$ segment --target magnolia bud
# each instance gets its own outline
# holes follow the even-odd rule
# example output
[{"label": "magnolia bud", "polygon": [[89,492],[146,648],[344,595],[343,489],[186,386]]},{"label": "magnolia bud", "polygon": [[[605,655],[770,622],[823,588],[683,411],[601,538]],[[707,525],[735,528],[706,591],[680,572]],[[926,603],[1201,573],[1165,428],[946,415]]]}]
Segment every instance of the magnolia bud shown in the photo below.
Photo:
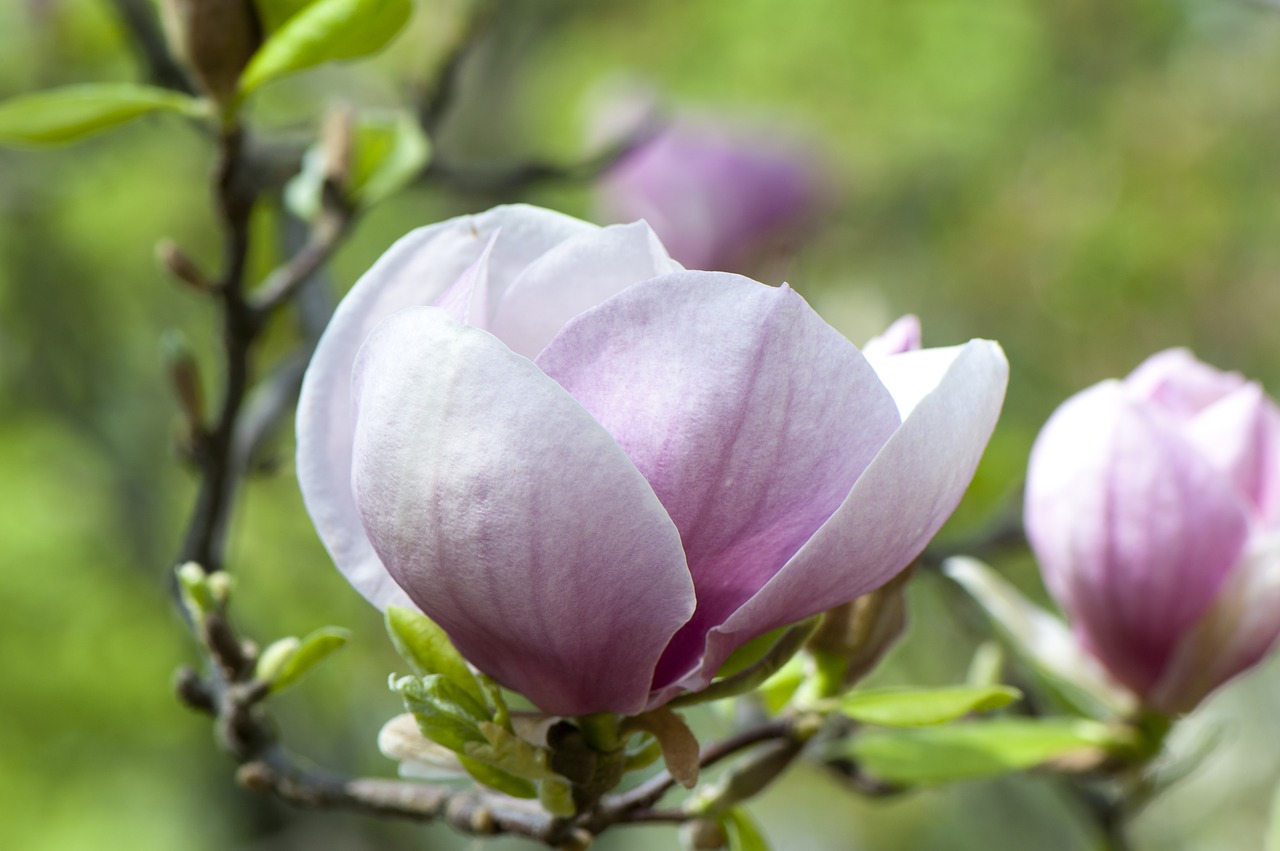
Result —
[{"label": "magnolia bud", "polygon": [[193,73],[200,88],[220,103],[228,103],[234,96],[240,75],[261,42],[261,29],[252,0],[162,0],[166,32],[174,51]]}]

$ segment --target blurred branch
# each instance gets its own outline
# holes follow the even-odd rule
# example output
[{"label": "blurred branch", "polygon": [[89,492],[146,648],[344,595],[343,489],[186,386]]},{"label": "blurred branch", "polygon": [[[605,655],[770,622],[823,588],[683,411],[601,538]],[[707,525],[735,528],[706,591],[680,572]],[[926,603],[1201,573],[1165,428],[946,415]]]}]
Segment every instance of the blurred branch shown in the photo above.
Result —
[{"label": "blurred branch", "polygon": [[428,137],[434,136],[454,102],[462,66],[479,40],[480,35],[488,29],[495,19],[499,5],[496,0],[478,0],[476,9],[471,12],[431,81],[419,95],[418,121]]},{"label": "blurred branch", "polygon": [[545,182],[583,183],[595,179],[628,154],[646,143],[661,130],[661,124],[645,125],[614,145],[595,155],[575,163],[555,163],[535,161],[495,166],[459,165],[438,156],[423,170],[422,181],[436,183],[452,190],[487,195],[515,194]]},{"label": "blurred branch", "polygon": [[194,88],[181,67],[170,52],[164,33],[156,16],[154,6],[147,0],[107,0],[129,35],[131,43],[145,68],[148,80],[158,86],[189,94],[196,94]]}]

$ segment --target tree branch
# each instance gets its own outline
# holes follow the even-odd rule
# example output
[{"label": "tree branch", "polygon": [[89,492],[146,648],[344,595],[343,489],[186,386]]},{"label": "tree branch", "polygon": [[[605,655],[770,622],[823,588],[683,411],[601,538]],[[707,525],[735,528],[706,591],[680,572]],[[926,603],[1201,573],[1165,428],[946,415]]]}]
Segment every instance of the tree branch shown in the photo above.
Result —
[{"label": "tree branch", "polygon": [[166,39],[154,12],[154,7],[145,0],[107,0],[129,36],[131,44],[145,68],[147,79],[155,85],[188,94],[197,94],[182,68],[169,51]]}]

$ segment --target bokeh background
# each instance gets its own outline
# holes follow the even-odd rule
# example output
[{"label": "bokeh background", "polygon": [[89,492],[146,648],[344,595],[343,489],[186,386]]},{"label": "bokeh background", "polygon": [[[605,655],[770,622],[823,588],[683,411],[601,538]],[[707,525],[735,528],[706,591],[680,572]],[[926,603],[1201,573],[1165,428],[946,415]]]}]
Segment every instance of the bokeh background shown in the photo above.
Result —
[{"label": "bokeh background", "polygon": [[[779,128],[811,145],[831,197],[804,244],[758,271],[771,284],[786,279],[856,343],[905,311],[919,314],[929,345],[987,336],[1003,342],[1013,368],[1005,413],[969,499],[945,535],[964,536],[1014,504],[1033,435],[1059,401],[1093,381],[1127,372],[1149,353],[1179,344],[1280,391],[1280,15],[1266,0],[733,0],[509,0],[467,63],[455,107],[436,140],[438,156],[492,165],[586,157],[606,91],[644,87],[667,107]],[[446,830],[324,813],[297,813],[238,788],[205,720],[182,709],[170,694],[171,672],[195,652],[168,600],[165,579],[194,491],[172,448],[176,415],[162,375],[158,338],[168,328],[182,329],[212,370],[215,328],[209,306],[165,279],[152,258],[157,241],[169,237],[211,267],[218,247],[206,191],[212,153],[206,139],[179,119],[151,118],[64,149],[0,152],[0,846],[38,851],[81,849],[343,849],[480,848]],[[379,725],[399,709],[384,680],[397,666],[377,616],[337,575],[309,525],[294,482],[287,423],[274,445],[275,464],[249,487],[235,520],[229,560],[240,581],[235,610],[246,632],[265,640],[333,623],[353,629],[352,646],[275,704],[290,744],[321,762],[353,771],[393,773],[372,744]],[[820,774],[800,771],[753,806],[778,849],[1088,849],[1096,839],[1054,778],[1031,775],[871,801],[857,799]],[[1132,833],[1138,849],[1260,848],[1280,767],[1280,667],[1272,662],[1220,692],[1178,729],[1170,773],[1198,752],[1204,761],[1138,817]],[[13,0],[0,4],[0,98],[73,82],[139,79],[135,58],[107,0]],[[420,0],[412,26],[377,60],[317,70],[270,87],[252,105],[256,122],[279,136],[305,136],[335,95],[363,106],[403,106],[432,74],[467,11],[463,0]],[[881,683],[951,683],[962,676],[973,646],[961,603],[936,577],[914,582],[911,633],[875,677]],[[331,268],[333,298],[407,229],[507,199],[425,186],[409,189],[364,216]],[[599,209],[591,184],[529,186],[517,197],[592,218]],[[603,848],[675,848],[674,831],[641,829],[608,836]],[[1013,551],[998,563],[1032,594],[1041,595],[1028,557]],[[267,366],[298,339],[297,322],[283,317],[262,357]],[[261,210],[260,245],[274,245],[278,215]],[[276,258],[265,249],[253,261],[264,272]]]}]

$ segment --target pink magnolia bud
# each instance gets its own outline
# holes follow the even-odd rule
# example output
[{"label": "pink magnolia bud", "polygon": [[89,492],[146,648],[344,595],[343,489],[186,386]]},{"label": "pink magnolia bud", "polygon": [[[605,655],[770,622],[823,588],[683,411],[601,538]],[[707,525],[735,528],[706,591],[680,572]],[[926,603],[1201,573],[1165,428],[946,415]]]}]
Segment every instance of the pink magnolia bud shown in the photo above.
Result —
[{"label": "pink magnolia bud", "polygon": [[1202,364],[1184,349],[1174,349],[1152,356],[1123,381],[1105,381],[1070,398],[1050,419],[1033,448],[1028,474],[1025,523],[1048,587],[1066,611],[1082,644],[1121,682],[1153,709],[1169,712],[1190,710],[1217,686],[1261,660],[1280,633],[1280,410],[1257,384]]},{"label": "pink magnolia bud", "polygon": [[838,606],[885,584],[917,556],[963,495],[998,415],[1008,370],[1001,350],[989,341],[898,354],[874,364],[816,315],[797,293],[735,275],[681,270],[644,222],[601,228],[545,210],[515,205],[422,228],[398,242],[348,293],[320,341],[304,382],[298,414],[298,470],[305,503],[329,552],[350,581],[376,605],[416,605],[445,630],[468,661],[550,714],[635,713],[707,684],[732,651],[758,635]]},{"label": "pink magnolia bud", "polygon": [[732,129],[703,120],[679,119],[618,161],[604,176],[600,185],[602,213],[611,221],[646,220],[677,260],[689,268],[743,271],[785,242],[797,240],[814,222],[821,200],[814,153],[792,142],[782,142],[766,133]]}]

